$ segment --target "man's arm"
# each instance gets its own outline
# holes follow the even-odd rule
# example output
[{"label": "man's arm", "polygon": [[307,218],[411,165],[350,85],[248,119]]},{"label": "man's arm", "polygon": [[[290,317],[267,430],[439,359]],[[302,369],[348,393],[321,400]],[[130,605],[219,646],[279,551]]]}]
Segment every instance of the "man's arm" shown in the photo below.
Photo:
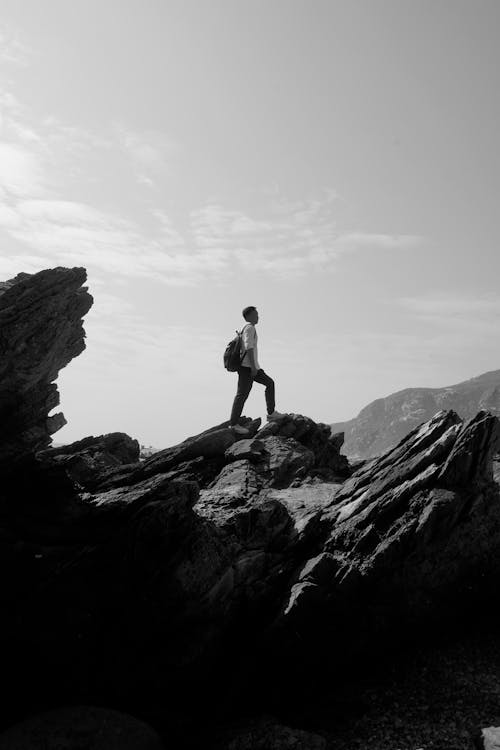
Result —
[{"label": "man's arm", "polygon": [[254,347],[255,339],[255,331],[254,327],[250,323],[244,328],[243,335],[243,347],[245,352],[245,356],[248,355],[248,361],[250,365],[252,377],[255,377],[258,371],[256,364]]},{"label": "man's arm", "polygon": [[251,348],[246,350],[246,354],[248,354],[248,358],[249,358],[252,376],[255,377],[258,371],[258,369],[255,362],[255,353],[253,348]]}]

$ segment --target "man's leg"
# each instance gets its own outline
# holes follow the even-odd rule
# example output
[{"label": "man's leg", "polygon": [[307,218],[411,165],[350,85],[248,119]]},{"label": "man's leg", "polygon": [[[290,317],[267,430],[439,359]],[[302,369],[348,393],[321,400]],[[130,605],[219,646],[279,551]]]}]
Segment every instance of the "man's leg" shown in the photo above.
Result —
[{"label": "man's leg", "polygon": [[251,368],[247,367],[240,367],[238,370],[238,383],[237,392],[233,403],[230,420],[232,426],[238,424],[244,405],[252,388],[253,380],[251,373]]},{"label": "man's leg", "polygon": [[275,410],[275,385],[273,379],[268,376],[264,371],[265,370],[260,369],[254,379],[257,383],[265,385],[265,396],[267,411],[268,414],[272,414]]}]

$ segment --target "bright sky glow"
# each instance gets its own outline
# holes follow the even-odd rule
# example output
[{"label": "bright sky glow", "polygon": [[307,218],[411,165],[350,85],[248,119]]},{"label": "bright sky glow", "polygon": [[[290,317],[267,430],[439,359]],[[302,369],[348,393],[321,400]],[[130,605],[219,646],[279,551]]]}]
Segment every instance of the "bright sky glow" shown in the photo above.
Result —
[{"label": "bright sky glow", "polygon": [[[236,380],[222,368],[222,349],[242,322],[241,309],[250,303],[259,307],[259,362],[276,381],[278,410],[300,412],[327,423],[352,418],[370,400],[409,386],[445,386],[499,367],[500,255],[498,250],[500,187],[500,5],[496,0],[423,2],[403,0],[210,0],[71,0],[1,0],[0,27],[0,279],[59,265],[86,267],[95,304],[86,318],[87,350],[59,375],[59,390],[68,425],[55,436],[57,443],[122,429],[147,444],[162,448],[228,418]],[[265,416],[263,389],[256,384],[244,412],[250,416]]]}]

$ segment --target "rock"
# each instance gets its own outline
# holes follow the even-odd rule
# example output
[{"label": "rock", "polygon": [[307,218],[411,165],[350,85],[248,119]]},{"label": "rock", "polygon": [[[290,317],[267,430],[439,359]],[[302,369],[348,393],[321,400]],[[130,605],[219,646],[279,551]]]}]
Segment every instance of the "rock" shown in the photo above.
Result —
[{"label": "rock", "polygon": [[349,475],[349,466],[347,458],[339,453],[343,443],[343,433],[332,436],[330,426],[320,423],[316,423],[308,417],[294,413],[284,415],[279,420],[268,423],[259,431],[258,436],[261,440],[273,436],[281,438],[293,437],[298,443],[312,452],[314,458],[312,466],[307,468],[314,469],[314,474],[319,475],[326,480],[331,480],[334,476],[345,477]]},{"label": "rock", "polygon": [[[159,473],[165,473],[177,469],[181,463],[187,466],[188,462],[203,458],[203,470],[200,461],[196,465],[197,476],[203,475],[205,481],[212,481],[220,470],[226,461],[225,453],[239,438],[230,427],[229,421],[188,438],[183,442],[169,448],[159,451],[140,464],[123,470],[117,469],[108,471],[101,476],[98,486],[103,489],[132,484]],[[261,425],[261,420],[240,420],[248,430],[249,436],[254,436]]]},{"label": "rock", "polygon": [[92,489],[99,483],[102,473],[107,469],[132,463],[138,463],[140,451],[139,443],[124,433],[112,433],[96,437],[91,436],[67,445],[38,452],[37,457],[42,462],[64,466],[69,475],[83,488]]},{"label": "rock", "polygon": [[477,746],[482,750],[500,750],[500,727],[489,727],[481,730],[481,735],[478,742]]},{"label": "rock", "polygon": [[65,423],[62,413],[50,416],[49,412],[59,404],[59,395],[54,381],[59,371],[85,349],[82,319],[94,301],[84,285],[86,273],[84,268],[57,268],[33,274],[20,274],[0,286],[0,328],[2,339],[2,356],[0,364],[0,421],[3,427],[0,442],[0,470],[13,469],[12,463],[50,444],[51,435]]},{"label": "rock", "polygon": [[75,706],[71,707],[55,709],[32,717],[23,721],[0,734],[0,750],[43,750],[47,748],[62,750],[164,750],[165,747],[156,731],[148,725],[134,717],[111,709],[88,706]]},{"label": "rock", "polygon": [[255,439],[241,440],[235,443],[225,451],[225,457],[227,461],[233,461],[247,459],[254,462],[258,462],[263,460],[267,454],[265,447],[261,440],[254,438]]},{"label": "rock", "polygon": [[454,445],[453,449],[439,475],[439,481],[442,486],[451,488],[465,485],[484,480],[491,481],[493,477],[493,458],[497,453],[500,447],[500,423],[498,418],[482,411],[466,423]]},{"label": "rock", "polygon": [[262,443],[269,456],[269,468],[273,478],[272,485],[277,487],[284,486],[288,486],[296,477],[304,478],[315,463],[314,454],[293,438],[281,438],[277,436],[263,438]]},{"label": "rock", "polygon": [[326,750],[327,742],[322,736],[314,733],[282,725],[270,719],[263,719],[242,732],[225,746],[224,750]]},{"label": "rock", "polygon": [[[302,570],[299,581],[321,584],[325,600],[333,609],[329,617],[344,621],[354,643],[359,632],[358,613],[363,612],[362,628],[365,638],[377,629],[389,629],[394,622],[423,622],[440,614],[449,616],[488,581],[492,587],[500,570],[498,555],[500,548],[500,494],[491,472],[492,457],[498,445],[499,424],[497,418],[483,412],[464,425],[454,412],[441,412],[382,457],[365,465],[342,486],[322,512],[320,520],[325,540],[320,554],[311,559]],[[283,611],[289,613],[300,592],[301,617],[308,604],[299,585],[296,592],[284,600]],[[321,580],[316,581],[312,573],[319,564]],[[311,605],[311,624],[315,610]]]}]

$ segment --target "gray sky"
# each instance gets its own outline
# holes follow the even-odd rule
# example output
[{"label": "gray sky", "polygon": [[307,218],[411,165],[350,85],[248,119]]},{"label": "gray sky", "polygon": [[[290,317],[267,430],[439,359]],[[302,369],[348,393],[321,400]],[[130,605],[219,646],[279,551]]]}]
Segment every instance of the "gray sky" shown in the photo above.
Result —
[{"label": "gray sky", "polygon": [[[241,321],[241,307],[253,303],[260,310],[260,364],[277,381],[277,409],[303,413],[323,422],[352,418],[370,400],[408,386],[444,386],[500,367],[497,350],[500,315],[499,271],[500,125],[500,3],[457,0],[235,1],[0,0],[0,278],[58,265],[87,267],[95,306],[86,318],[87,350],[60,374],[61,403],[69,424],[54,437],[57,442],[122,429],[145,443],[163,448],[228,417],[236,380],[222,368],[222,350]],[[252,417],[265,415],[262,387],[255,386],[244,412]]]}]

